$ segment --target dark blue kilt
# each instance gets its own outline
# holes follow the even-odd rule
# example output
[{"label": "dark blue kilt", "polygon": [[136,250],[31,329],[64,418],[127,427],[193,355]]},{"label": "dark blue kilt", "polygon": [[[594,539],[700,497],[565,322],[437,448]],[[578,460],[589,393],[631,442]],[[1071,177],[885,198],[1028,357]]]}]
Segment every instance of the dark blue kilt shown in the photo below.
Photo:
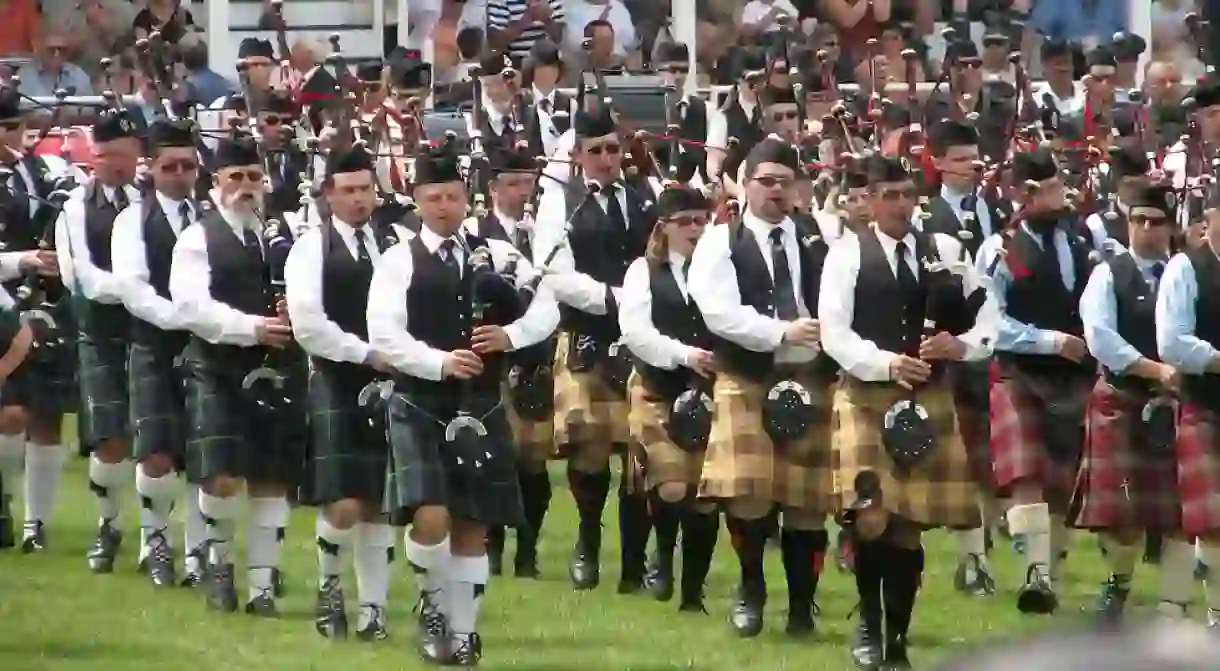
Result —
[{"label": "dark blue kilt", "polygon": [[396,393],[390,405],[391,472],[386,487],[386,510],[390,512],[410,510],[426,505],[445,506],[452,518],[492,525],[517,525],[523,518],[521,494],[518,483],[511,429],[504,407],[496,405],[497,399],[485,403],[483,407],[496,407],[481,418],[487,430],[487,436],[469,442],[460,436],[455,442],[447,442],[444,435],[448,417],[437,417],[410,404]]},{"label": "dark blue kilt", "polygon": [[260,408],[242,387],[242,381],[248,373],[264,364],[264,347],[213,346],[193,336],[184,352],[187,375],[187,415],[190,419],[187,432],[186,471],[188,482],[202,484],[218,476],[243,478],[254,483],[297,485],[302,471],[307,434],[305,423],[303,374],[289,375],[289,390],[297,402],[272,412]]},{"label": "dark blue kilt", "polygon": [[366,410],[359,405],[358,396],[363,388],[376,379],[376,372],[365,366],[314,359],[314,366],[309,378],[310,476],[312,487],[306,499],[314,504],[327,504],[346,499],[380,503],[384,497],[389,450],[383,422],[374,423]]},{"label": "dark blue kilt", "polygon": [[106,305],[90,302],[78,314],[78,356],[82,441],[93,448],[108,440],[130,438],[130,432],[127,378],[127,355],[130,317],[122,305]]},{"label": "dark blue kilt", "polygon": [[143,460],[155,454],[165,454],[173,458],[180,468],[184,466],[186,438],[186,404],[184,382],[185,366],[175,366],[175,361],[182,353],[189,339],[187,332],[161,331],[141,323],[138,328],[147,329],[149,333],[132,341],[128,350],[128,387],[130,402],[130,422],[134,432],[132,453],[135,460]]},{"label": "dark blue kilt", "polygon": [[80,396],[77,384],[77,335],[75,321],[68,300],[64,298],[49,311],[58,324],[57,334],[64,340],[54,347],[27,358],[0,387],[0,407],[22,407],[35,416],[57,424],[64,414],[76,412],[79,406]]}]

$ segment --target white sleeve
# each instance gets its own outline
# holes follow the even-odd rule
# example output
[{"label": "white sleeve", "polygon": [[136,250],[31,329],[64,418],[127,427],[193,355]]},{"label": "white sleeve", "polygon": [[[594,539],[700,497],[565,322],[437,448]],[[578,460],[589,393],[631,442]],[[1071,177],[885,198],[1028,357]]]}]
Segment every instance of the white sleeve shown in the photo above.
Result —
[{"label": "white sleeve", "polygon": [[416,339],[408,331],[408,312],[405,298],[410,287],[413,268],[410,245],[400,243],[389,250],[377,261],[371,282],[366,316],[368,325],[370,344],[374,350],[385,354],[393,366],[406,375],[437,382],[443,378],[443,364],[447,354]]},{"label": "white sleeve", "polygon": [[711,332],[752,351],[774,351],[781,346],[788,323],[759,313],[751,307],[742,304],[735,267],[730,256],[729,225],[713,226],[700,240],[695,249],[688,274],[688,291],[698,306],[706,324]]},{"label": "white sleeve", "polygon": [[619,319],[622,340],[634,356],[651,366],[667,370],[672,370],[687,363],[691,348],[678,340],[661,334],[653,324],[650,269],[646,258],[638,258],[629,266],[624,279]]},{"label": "white sleeve", "polygon": [[323,288],[321,243],[322,237],[320,229],[307,230],[292,246],[285,267],[285,296],[295,339],[307,353],[333,361],[362,364],[369,354],[370,346],[356,335],[346,332],[328,317],[322,303]]},{"label": "white sleeve", "polygon": [[56,226],[57,250],[60,239],[60,229],[63,228],[63,238],[70,246],[75,277],[84,298],[103,303],[120,303],[122,296],[119,281],[112,273],[98,268],[92,260],[86,234],[86,211],[82,200],[74,198],[66,202]]},{"label": "white sleeve", "polygon": [[576,270],[573,255],[567,241],[567,212],[565,191],[557,190],[544,195],[539,206],[539,216],[535,219],[534,240],[534,265],[540,268],[553,251],[558,248],[545,270],[557,300],[574,308],[593,315],[604,315],[607,311],[605,300],[606,285]]},{"label": "white sleeve", "polygon": [[182,326],[210,343],[250,347],[258,344],[256,329],[264,317],[243,313],[213,299],[210,292],[211,274],[203,225],[192,225],[183,230],[174,247],[170,278],[170,293],[182,321]]},{"label": "white sleeve", "polygon": [[[551,288],[540,285],[536,290],[533,299],[524,314],[514,322],[504,327],[514,350],[525,348],[543,341],[550,337],[558,326],[560,318],[559,310]],[[512,245],[500,240],[489,240],[488,245],[497,271],[502,273],[506,271],[510,261],[514,256],[518,258],[514,283],[517,288],[522,287],[536,274],[528,261],[520,256]]]},{"label": "white sleeve", "polygon": [[859,239],[853,235],[830,247],[823,269],[818,303],[821,340],[825,352],[841,365],[848,374],[865,382],[890,381],[890,364],[899,354],[880,349],[873,341],[866,340],[851,328],[855,307],[855,287],[860,267]]},{"label": "white sleeve", "polygon": [[137,203],[126,208],[115,220],[112,232],[112,266],[121,290],[123,304],[132,315],[163,330],[172,330],[180,328],[179,318],[173,302],[161,296],[151,284],[143,235],[142,206]]}]

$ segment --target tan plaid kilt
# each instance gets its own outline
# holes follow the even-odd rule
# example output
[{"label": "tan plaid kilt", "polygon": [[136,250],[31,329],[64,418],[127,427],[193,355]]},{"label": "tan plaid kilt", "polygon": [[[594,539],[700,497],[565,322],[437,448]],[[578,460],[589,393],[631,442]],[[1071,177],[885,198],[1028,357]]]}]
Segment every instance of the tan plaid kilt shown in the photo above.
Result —
[{"label": "tan plaid kilt", "polygon": [[842,506],[852,505],[858,499],[853,487],[857,473],[871,470],[879,476],[884,506],[893,514],[925,527],[976,528],[982,523],[978,502],[978,488],[967,451],[959,432],[951,387],[943,382],[919,391],[918,401],[926,410],[935,430],[937,448],[924,462],[904,475],[896,470],[882,443],[881,429],[884,415],[893,404],[909,395],[909,391],[893,384],[863,382],[849,378],[840,384],[834,395],[834,445],[840,459],[834,487]]},{"label": "tan plaid kilt", "polygon": [[519,416],[512,402],[512,392],[506,379],[501,387],[506,412],[512,432],[518,462],[541,463],[556,457],[554,421],[532,421]]},{"label": "tan plaid kilt", "polygon": [[633,372],[628,384],[630,429],[633,440],[643,447],[646,458],[644,471],[647,489],[651,490],[663,484],[674,482],[684,483],[693,488],[699,486],[706,451],[689,452],[676,445],[669,436],[666,427],[673,401],[647,390],[638,374]]},{"label": "tan plaid kilt", "polygon": [[831,381],[811,370],[796,376],[797,380],[811,392],[817,415],[813,426],[803,439],[792,444],[776,446],[765,431],[762,422],[762,403],[771,385],[752,381],[744,377],[726,372],[718,373],[713,389],[715,412],[698,493],[700,498],[727,500],[739,498],[763,500],[798,509],[831,513],[834,469],[830,430],[831,410],[830,403]]},{"label": "tan plaid kilt", "polygon": [[574,448],[605,451],[607,459],[615,449],[625,447],[630,441],[627,402],[611,389],[598,371],[572,372],[567,364],[572,335],[566,332],[559,335],[553,369],[555,377],[554,394],[554,442],[561,457],[567,456],[567,451]]}]

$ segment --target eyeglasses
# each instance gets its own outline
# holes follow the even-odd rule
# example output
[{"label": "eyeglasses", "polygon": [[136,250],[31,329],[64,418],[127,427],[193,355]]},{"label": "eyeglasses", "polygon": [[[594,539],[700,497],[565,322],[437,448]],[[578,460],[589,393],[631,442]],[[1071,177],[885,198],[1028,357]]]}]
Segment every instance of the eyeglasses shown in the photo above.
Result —
[{"label": "eyeglasses", "polygon": [[982,65],[981,60],[969,59],[961,59],[957,64],[958,68],[959,67],[970,69],[979,69]]},{"label": "eyeglasses", "polygon": [[618,155],[621,151],[621,146],[617,143],[607,143],[607,144],[590,147],[584,150],[586,153],[592,156],[600,156],[604,153],[611,156]]},{"label": "eyeglasses", "polygon": [[689,73],[689,65],[670,65],[663,68],[662,70],[671,74],[680,75],[685,75]]},{"label": "eyeglasses", "polygon": [[704,226],[708,224],[708,217],[705,215],[698,215],[696,216],[678,216],[666,218],[665,222],[674,224],[679,227],[698,226]]},{"label": "eyeglasses", "polygon": [[198,163],[188,160],[166,162],[159,165],[159,170],[166,174],[177,174],[194,172],[198,170]]},{"label": "eyeglasses", "polygon": [[888,202],[895,202],[902,199],[913,200],[918,196],[917,190],[913,187],[908,188],[894,189],[881,189],[879,192],[881,199]]},{"label": "eyeglasses", "polygon": [[787,120],[794,120],[799,118],[799,112],[795,111],[779,111],[772,113],[772,119],[776,122],[781,122]]},{"label": "eyeglasses", "polygon": [[250,170],[234,170],[224,173],[227,178],[237,182],[247,181],[254,183],[264,181],[264,174],[259,170],[252,169]]},{"label": "eyeglasses", "polygon": [[261,122],[269,126],[277,126],[281,124],[289,124],[292,120],[290,117],[273,115],[268,115],[261,118]]},{"label": "eyeglasses", "polygon": [[1170,219],[1167,217],[1158,217],[1140,214],[1140,215],[1131,215],[1131,221],[1137,225],[1145,225],[1153,227],[1158,227],[1170,225]]},{"label": "eyeglasses", "polygon": [[754,182],[765,188],[772,188],[777,186],[784,188],[791,186],[794,182],[794,180],[786,178],[768,175],[754,177]]}]

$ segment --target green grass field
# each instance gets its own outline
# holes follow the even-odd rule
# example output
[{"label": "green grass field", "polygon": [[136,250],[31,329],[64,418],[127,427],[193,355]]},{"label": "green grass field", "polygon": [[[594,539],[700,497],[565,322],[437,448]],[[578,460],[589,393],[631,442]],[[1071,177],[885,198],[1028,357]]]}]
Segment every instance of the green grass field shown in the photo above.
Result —
[{"label": "green grass field", "polygon": [[[156,669],[163,671],[208,669],[385,671],[423,668],[414,657],[411,608],[416,593],[405,562],[399,560],[391,593],[390,639],[376,645],[327,642],[314,632],[311,615],[316,567],[312,510],[296,510],[288,534],[284,565],[290,590],[279,621],[256,621],[243,614],[219,615],[206,611],[201,594],[185,590],[157,593],[134,570],[138,534],[134,491],[124,511],[125,542],[120,567],[112,576],[92,576],[83,558],[92,537],[96,509],[85,482],[83,461],[76,460],[65,475],[58,516],[49,529],[49,551],[41,556],[25,556],[14,550],[0,553],[0,667],[3,671]],[[566,562],[576,524],[574,507],[565,491],[558,491],[544,532],[541,582],[498,578],[489,587],[480,629],[485,641],[484,668],[541,671],[659,671],[668,669],[837,671],[850,668],[847,646],[854,623],[848,616],[856,601],[852,579],[830,568],[819,589],[821,634],[811,641],[796,641],[784,636],[784,582],[778,554],[768,558],[772,605],[764,634],[753,641],[731,637],[725,619],[737,573],[726,535],[722,536],[708,590],[708,616],[677,613],[676,604],[616,595],[617,569],[613,500],[608,508],[602,586],[594,592],[575,593],[567,581]],[[1012,593],[1022,573],[1008,546],[997,546],[992,558],[1002,590],[995,598],[973,600],[953,592],[954,547],[947,533],[935,532],[927,535],[928,567],[912,630],[916,669],[951,653],[994,640],[1079,623],[1105,573],[1092,538],[1079,535],[1061,586],[1062,608],[1053,619],[1033,619],[1017,614]],[[1155,589],[1155,573],[1144,566],[1137,581],[1136,609],[1147,611]],[[354,580],[348,578],[349,601],[354,598]],[[244,595],[244,573],[239,572],[239,594]]]}]

